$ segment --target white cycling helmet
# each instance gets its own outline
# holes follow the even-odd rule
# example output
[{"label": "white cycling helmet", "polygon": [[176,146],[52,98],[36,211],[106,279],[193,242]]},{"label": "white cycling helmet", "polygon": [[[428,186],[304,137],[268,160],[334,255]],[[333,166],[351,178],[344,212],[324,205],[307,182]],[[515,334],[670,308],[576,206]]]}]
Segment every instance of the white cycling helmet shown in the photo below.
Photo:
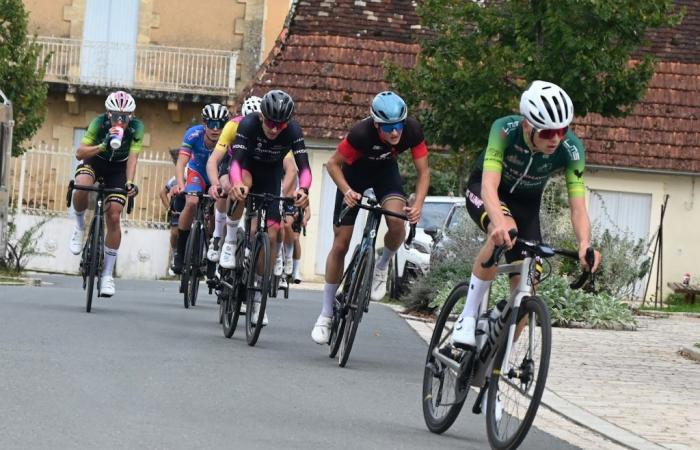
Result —
[{"label": "white cycling helmet", "polygon": [[245,116],[252,113],[256,113],[261,111],[261,106],[262,98],[255,96],[251,96],[246,98],[241,107],[241,115]]},{"label": "white cycling helmet", "polygon": [[571,123],[574,114],[572,101],[565,91],[555,84],[545,81],[535,80],[522,95],[520,101],[520,112],[536,129],[560,129],[566,127]]},{"label": "white cycling helmet", "polygon": [[135,102],[132,96],[126,92],[122,91],[115,91],[108,96],[105,102],[105,106],[108,111],[117,112],[123,112],[132,113],[135,109]]},{"label": "white cycling helmet", "polygon": [[226,106],[218,103],[212,103],[205,106],[202,111],[202,120],[229,120],[229,112]]}]

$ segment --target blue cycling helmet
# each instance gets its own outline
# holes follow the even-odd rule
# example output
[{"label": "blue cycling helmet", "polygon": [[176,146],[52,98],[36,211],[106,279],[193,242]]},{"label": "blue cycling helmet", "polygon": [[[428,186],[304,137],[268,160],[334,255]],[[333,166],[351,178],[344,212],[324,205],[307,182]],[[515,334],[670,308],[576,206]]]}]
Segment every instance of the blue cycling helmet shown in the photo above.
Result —
[{"label": "blue cycling helmet", "polygon": [[403,99],[398,95],[391,91],[384,91],[376,95],[371,103],[370,114],[374,121],[378,123],[393,123],[400,122],[406,119],[407,115],[407,106]]}]

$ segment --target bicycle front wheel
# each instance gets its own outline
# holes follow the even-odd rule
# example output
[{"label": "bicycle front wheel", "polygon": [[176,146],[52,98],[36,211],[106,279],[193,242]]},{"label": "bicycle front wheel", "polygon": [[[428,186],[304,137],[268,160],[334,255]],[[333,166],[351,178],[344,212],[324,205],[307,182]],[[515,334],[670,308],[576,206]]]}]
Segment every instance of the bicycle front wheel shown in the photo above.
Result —
[{"label": "bicycle front wheel", "polygon": [[199,223],[195,221],[192,226],[191,231],[186,244],[183,272],[184,289],[183,293],[184,307],[188,308],[195,305],[200,277],[201,249],[201,240]]},{"label": "bicycle front wheel", "polygon": [[544,301],[538,297],[528,297],[522,301],[519,309],[516,330],[508,360],[509,370],[505,374],[502,370],[507,345],[502,346],[494,363],[494,369],[489,385],[486,413],[487,431],[489,441],[494,449],[500,450],[517,448],[526,436],[537,413],[547,378],[551,347],[551,325],[549,313]]},{"label": "bicycle front wheel", "polygon": [[345,314],[345,323],[339,350],[339,367],[345,367],[352,349],[358,327],[363,315],[365,307],[369,301],[373,270],[373,255],[369,247],[361,254],[358,264],[354,270],[353,277],[350,288],[350,296],[346,299],[347,303]]},{"label": "bicycle front wheel", "polygon": [[[246,296],[246,336],[248,345],[253,346],[257,343],[262,327],[262,323],[265,312],[267,299],[269,291],[270,273],[270,246],[268,234],[262,232],[257,234],[248,274]],[[256,283],[257,263],[259,257],[264,269],[262,275]],[[253,321],[254,303],[256,303],[256,297],[259,298],[257,323]],[[259,296],[255,295],[259,292]]]},{"label": "bicycle front wheel", "polygon": [[87,279],[86,296],[86,312],[90,313],[93,297],[95,280],[98,275],[99,264],[100,241],[101,225],[101,221],[99,217],[94,217],[90,228],[90,232],[88,238],[88,243],[83,251],[86,252],[85,259],[87,261],[86,274]]},{"label": "bicycle front wheel", "polygon": [[465,378],[433,355],[435,351],[456,361],[461,363],[463,358],[469,357],[465,351],[451,347],[450,339],[455,321],[463,309],[469,289],[469,283],[459,283],[452,291],[443,305],[435,325],[429,346],[424,370],[422,400],[424,420],[429,430],[434,433],[441,434],[450,428],[458,416],[464,404],[468,390]]}]

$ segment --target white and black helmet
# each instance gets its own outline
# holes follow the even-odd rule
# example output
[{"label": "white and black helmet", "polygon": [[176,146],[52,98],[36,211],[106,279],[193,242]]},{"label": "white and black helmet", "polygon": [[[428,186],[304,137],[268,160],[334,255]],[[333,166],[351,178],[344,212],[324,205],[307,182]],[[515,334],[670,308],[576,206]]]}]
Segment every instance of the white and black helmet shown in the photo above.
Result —
[{"label": "white and black helmet", "polygon": [[202,111],[202,120],[229,120],[229,112],[226,106],[218,103],[212,103],[205,106]]},{"label": "white and black helmet", "polygon": [[536,129],[560,129],[566,127],[571,123],[574,113],[572,101],[565,91],[555,84],[545,81],[535,80],[522,95],[520,101],[520,112]]},{"label": "white and black helmet", "polygon": [[125,112],[130,113],[134,112],[135,108],[135,103],[134,99],[131,95],[124,91],[116,91],[108,95],[105,101],[105,106],[108,111],[113,112]]},{"label": "white and black helmet", "polygon": [[261,106],[262,98],[255,96],[251,96],[246,98],[243,103],[241,107],[241,115],[245,116],[252,113],[256,113],[261,111]]}]

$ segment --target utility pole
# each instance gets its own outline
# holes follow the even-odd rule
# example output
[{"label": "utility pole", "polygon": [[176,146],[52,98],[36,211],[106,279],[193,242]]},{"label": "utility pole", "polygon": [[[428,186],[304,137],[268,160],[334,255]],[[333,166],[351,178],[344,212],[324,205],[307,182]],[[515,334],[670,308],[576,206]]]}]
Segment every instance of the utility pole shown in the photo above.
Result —
[{"label": "utility pole", "polygon": [[12,103],[0,89],[0,260],[4,260],[7,253],[8,223],[9,195],[9,169],[12,145],[12,134],[14,125]]}]

